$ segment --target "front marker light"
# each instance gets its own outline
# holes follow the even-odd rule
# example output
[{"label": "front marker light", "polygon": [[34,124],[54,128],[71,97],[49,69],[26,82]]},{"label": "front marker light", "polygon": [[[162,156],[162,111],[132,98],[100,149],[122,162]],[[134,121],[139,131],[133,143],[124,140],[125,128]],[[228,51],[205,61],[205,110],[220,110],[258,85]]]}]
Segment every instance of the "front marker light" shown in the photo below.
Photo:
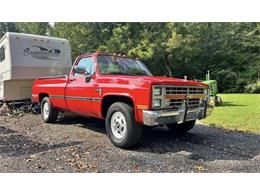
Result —
[{"label": "front marker light", "polygon": [[153,107],[156,108],[161,107],[161,100],[160,99],[156,99],[154,100],[153,101]]}]

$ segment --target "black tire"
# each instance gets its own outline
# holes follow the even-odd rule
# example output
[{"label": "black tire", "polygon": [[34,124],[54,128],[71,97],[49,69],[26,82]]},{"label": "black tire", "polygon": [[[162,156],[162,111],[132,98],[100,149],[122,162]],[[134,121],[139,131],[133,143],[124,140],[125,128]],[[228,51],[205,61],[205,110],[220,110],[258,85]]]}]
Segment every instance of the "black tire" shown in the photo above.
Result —
[{"label": "black tire", "polygon": [[[58,116],[58,110],[57,110],[54,108],[52,106],[50,102],[50,101],[49,97],[46,97],[42,100],[41,105],[41,114],[42,118],[45,123],[51,123],[55,122]],[[45,115],[46,112],[44,112],[44,105],[47,104],[48,108],[49,108],[48,115]]]},{"label": "black tire", "polygon": [[[142,135],[142,125],[137,123],[136,124],[133,108],[127,104],[126,104],[122,102],[116,102],[110,106],[106,115],[106,131],[109,138],[114,145],[121,148],[129,148],[137,144],[140,139]],[[124,137],[120,138],[120,139],[115,136],[111,128],[111,120],[114,113],[117,113],[115,112],[123,114],[124,118],[126,122],[126,131],[124,135]]]},{"label": "black tire", "polygon": [[179,124],[171,124],[167,125],[168,129],[173,131],[174,132],[178,134],[184,134],[186,133],[194,127],[196,120],[191,120],[193,121],[189,121]]},{"label": "black tire", "polygon": [[222,104],[222,98],[220,96],[216,96],[216,106],[221,106]]}]

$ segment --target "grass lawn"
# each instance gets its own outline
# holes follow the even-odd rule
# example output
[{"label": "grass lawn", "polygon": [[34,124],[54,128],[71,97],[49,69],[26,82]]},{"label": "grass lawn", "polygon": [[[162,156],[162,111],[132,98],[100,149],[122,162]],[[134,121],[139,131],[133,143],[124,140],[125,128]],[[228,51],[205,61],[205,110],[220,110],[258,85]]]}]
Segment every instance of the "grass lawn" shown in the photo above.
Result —
[{"label": "grass lawn", "polygon": [[220,94],[223,101],[223,105],[219,107],[215,107],[213,113],[207,118],[202,121],[202,122],[207,124],[211,126],[222,127],[227,129],[247,131],[258,133],[260,133],[260,94]]}]

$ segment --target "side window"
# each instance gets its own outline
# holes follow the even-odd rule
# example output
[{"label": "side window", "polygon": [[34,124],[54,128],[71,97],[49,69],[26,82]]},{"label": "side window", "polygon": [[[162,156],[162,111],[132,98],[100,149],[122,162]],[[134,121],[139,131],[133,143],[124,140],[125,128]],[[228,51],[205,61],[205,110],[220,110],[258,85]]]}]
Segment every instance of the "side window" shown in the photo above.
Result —
[{"label": "side window", "polygon": [[[86,57],[88,58],[82,58],[76,66],[76,67],[80,67],[85,68],[88,73],[93,74],[95,70],[94,71],[94,66],[93,61],[91,57]],[[76,74],[76,76],[79,75],[81,74]]]},{"label": "side window", "polygon": [[4,61],[5,59],[5,49],[3,45],[0,49],[0,63]]}]

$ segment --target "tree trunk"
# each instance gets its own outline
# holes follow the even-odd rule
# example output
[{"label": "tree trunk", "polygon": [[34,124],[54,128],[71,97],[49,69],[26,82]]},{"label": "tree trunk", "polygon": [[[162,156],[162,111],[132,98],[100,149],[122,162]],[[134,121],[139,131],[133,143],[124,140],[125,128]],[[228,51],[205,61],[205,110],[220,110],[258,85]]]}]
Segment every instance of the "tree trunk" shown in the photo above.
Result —
[{"label": "tree trunk", "polygon": [[[166,55],[166,54],[163,55],[164,59],[164,64],[169,76],[172,77],[172,72],[170,67],[168,63],[169,61]],[[167,63],[167,61],[168,61],[168,62]]]}]

